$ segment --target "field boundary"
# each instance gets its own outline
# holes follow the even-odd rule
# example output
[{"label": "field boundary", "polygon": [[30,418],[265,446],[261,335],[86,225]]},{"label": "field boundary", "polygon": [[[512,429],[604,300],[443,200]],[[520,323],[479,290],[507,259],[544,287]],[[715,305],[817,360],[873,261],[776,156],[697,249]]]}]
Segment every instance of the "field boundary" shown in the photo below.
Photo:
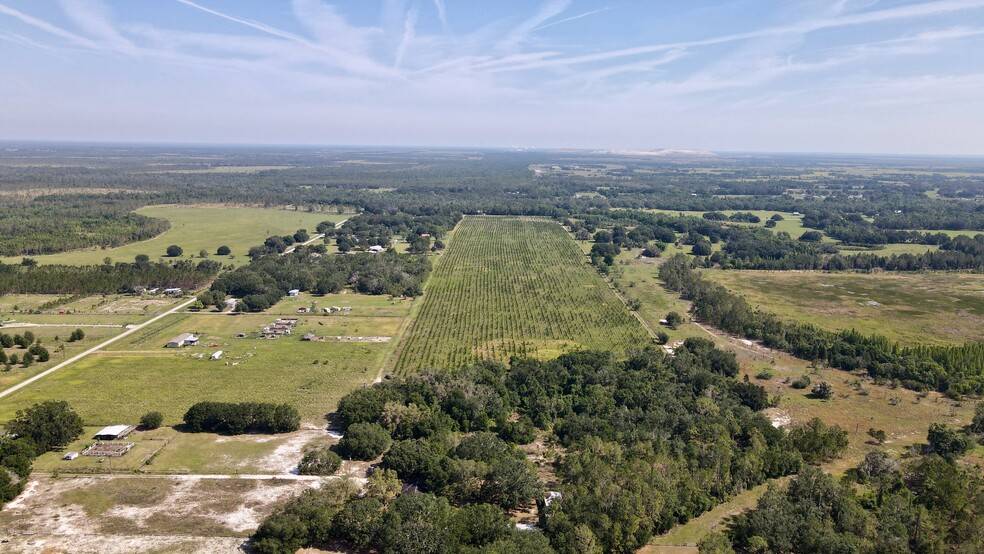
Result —
[{"label": "field boundary", "polygon": [[195,302],[198,298],[191,298],[184,302],[175,306],[143,323],[137,325],[123,332],[52,367],[34,376],[8,388],[0,392],[0,398],[10,395],[57,371],[125,337],[140,330],[149,325]]}]

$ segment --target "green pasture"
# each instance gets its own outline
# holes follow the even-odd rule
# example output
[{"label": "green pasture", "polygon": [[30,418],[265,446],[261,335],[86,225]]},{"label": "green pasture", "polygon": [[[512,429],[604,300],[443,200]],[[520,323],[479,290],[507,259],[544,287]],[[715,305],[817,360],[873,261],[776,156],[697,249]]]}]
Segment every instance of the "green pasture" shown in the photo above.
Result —
[{"label": "green pasture", "polygon": [[[88,424],[101,425],[122,421],[134,421],[147,411],[157,410],[163,413],[167,424],[176,424],[190,405],[200,400],[289,402],[296,405],[306,421],[320,423],[340,397],[360,384],[374,379],[390,348],[390,343],[336,342],[304,342],[299,339],[308,330],[326,334],[352,334],[371,336],[384,336],[398,327],[393,318],[339,318],[323,317],[302,319],[294,334],[274,340],[233,337],[241,332],[250,337],[278,317],[271,314],[234,316],[177,314],[163,319],[100,352],[69,366],[6,398],[0,408],[0,421],[10,420],[15,410],[46,399],[66,399],[78,410]],[[201,334],[201,346],[176,349],[163,348],[168,339],[185,332]],[[221,359],[213,361],[208,357],[217,350],[225,352]]]},{"label": "green pasture", "polygon": [[945,344],[984,339],[984,275],[956,273],[878,273],[870,274],[848,273],[732,271],[710,270],[702,274],[743,295],[753,307],[775,313],[784,319],[814,324],[826,329],[835,330],[854,328],[865,333],[883,335],[906,344],[928,343]]},{"label": "green pasture", "polygon": [[[163,257],[168,246],[173,244],[182,247],[184,258],[197,257],[203,248],[211,258],[226,264],[236,265],[248,262],[247,253],[249,248],[261,244],[265,238],[271,235],[293,234],[298,228],[305,228],[313,235],[318,222],[327,221],[340,221],[350,216],[331,213],[314,213],[276,208],[209,207],[165,205],[145,207],[135,211],[143,215],[166,219],[171,222],[171,228],[157,237],[117,248],[103,249],[98,248],[33,257],[40,263],[78,265],[101,264],[106,257],[114,261],[132,262],[137,254],[146,254],[153,260]],[[215,256],[215,250],[222,245],[230,246],[232,256]],[[20,262],[21,257],[2,259],[6,263]]]}]

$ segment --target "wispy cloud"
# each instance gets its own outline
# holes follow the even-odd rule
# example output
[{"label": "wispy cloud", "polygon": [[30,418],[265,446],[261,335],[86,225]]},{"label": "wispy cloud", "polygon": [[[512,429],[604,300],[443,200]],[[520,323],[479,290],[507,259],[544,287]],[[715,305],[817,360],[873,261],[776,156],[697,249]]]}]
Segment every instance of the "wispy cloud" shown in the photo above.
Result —
[{"label": "wispy cloud", "polygon": [[526,42],[529,38],[531,33],[538,27],[549,20],[564,12],[570,5],[570,0],[549,0],[543,4],[533,16],[525,20],[515,27],[500,41],[496,45],[496,50],[510,52],[520,45]]},{"label": "wispy cloud", "polygon": [[569,17],[556,21],[551,22],[532,29],[532,31],[537,31],[545,29],[564,23],[580,19],[610,10],[610,7],[605,7],[603,8],[597,9],[582,13],[581,14]]},{"label": "wispy cloud", "polygon": [[407,49],[413,40],[415,35],[415,29],[417,17],[417,11],[414,9],[410,9],[405,20],[403,37],[397,49],[395,57],[394,67],[398,69],[401,65]]}]

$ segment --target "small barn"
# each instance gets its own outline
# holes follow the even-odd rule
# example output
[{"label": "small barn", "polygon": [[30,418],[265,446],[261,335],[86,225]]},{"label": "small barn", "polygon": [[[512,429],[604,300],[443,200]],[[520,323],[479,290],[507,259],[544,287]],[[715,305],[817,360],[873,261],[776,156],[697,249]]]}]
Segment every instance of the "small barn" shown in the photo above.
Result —
[{"label": "small barn", "polygon": [[164,346],[168,348],[179,348],[187,346],[196,346],[199,341],[198,337],[190,333],[184,333],[174,338]]},{"label": "small barn", "polygon": [[122,439],[135,429],[133,426],[121,425],[112,425],[105,427],[96,433],[93,438],[97,440],[109,441]]}]

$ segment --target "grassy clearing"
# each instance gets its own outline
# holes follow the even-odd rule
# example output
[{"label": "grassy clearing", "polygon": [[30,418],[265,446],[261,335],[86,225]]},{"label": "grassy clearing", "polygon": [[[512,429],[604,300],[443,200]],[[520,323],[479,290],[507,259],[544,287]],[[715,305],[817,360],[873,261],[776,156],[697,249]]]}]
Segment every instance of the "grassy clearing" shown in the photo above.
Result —
[{"label": "grassy clearing", "polygon": [[466,217],[459,226],[429,281],[420,311],[412,322],[396,365],[401,372],[427,367],[455,367],[485,358],[505,360],[514,355],[553,356],[579,347],[622,350],[650,342],[648,335],[600,276],[588,265],[581,251],[560,225],[546,219],[501,217]]},{"label": "grassy clearing", "polygon": [[[295,334],[274,340],[232,338],[239,333],[250,335],[275,319],[276,315],[205,315],[179,314],[168,317],[112,346],[108,351],[98,353],[66,368],[7,398],[0,408],[0,421],[9,420],[16,409],[47,399],[67,399],[89,424],[133,423],[145,412],[155,410],[163,412],[167,424],[176,424],[190,405],[200,400],[289,402],[297,406],[306,422],[321,423],[324,414],[333,410],[339,398],[362,383],[373,379],[391,348],[385,343],[301,342],[299,337],[309,330],[324,334],[384,335],[400,326],[396,318],[319,317],[303,318]],[[162,348],[168,340],[184,331],[201,334],[201,346],[178,349]],[[209,361],[208,357],[217,350],[224,350],[222,360]]]},{"label": "grassy clearing", "polygon": [[[12,365],[9,372],[4,365],[0,365],[0,391],[31,377],[105,340],[121,333],[126,330],[122,326],[106,327],[81,327],[85,333],[85,338],[79,341],[67,342],[69,336],[78,326],[74,325],[58,326],[46,326],[28,327],[2,327],[0,331],[11,335],[22,334],[26,331],[32,332],[50,352],[50,360],[46,362],[36,362],[26,369],[20,364]],[[8,356],[17,355],[18,359],[22,359],[25,350],[17,347],[2,349]]]},{"label": "grassy clearing", "polygon": [[[39,263],[76,265],[101,264],[106,256],[114,261],[132,262],[137,254],[146,254],[154,259],[164,256],[167,246],[175,244],[183,248],[185,257],[196,257],[203,248],[209,255],[225,264],[239,264],[248,262],[246,254],[250,247],[260,245],[267,236],[293,234],[298,228],[305,228],[313,233],[317,224],[323,221],[340,221],[349,216],[327,213],[316,213],[279,209],[224,207],[202,207],[167,205],[142,208],[136,211],[142,215],[167,219],[171,222],[171,229],[152,239],[112,249],[93,249],[38,256],[34,257]],[[215,257],[215,250],[222,245],[230,246],[233,257]],[[3,259],[5,263],[19,262],[21,257]]]},{"label": "grassy clearing", "polygon": [[782,318],[807,323],[834,330],[854,328],[866,333],[877,333],[905,343],[928,343],[947,344],[984,339],[984,275],[948,273],[884,273],[868,274],[846,273],[734,271],[705,271],[706,276],[745,296],[752,306],[778,314]]}]

